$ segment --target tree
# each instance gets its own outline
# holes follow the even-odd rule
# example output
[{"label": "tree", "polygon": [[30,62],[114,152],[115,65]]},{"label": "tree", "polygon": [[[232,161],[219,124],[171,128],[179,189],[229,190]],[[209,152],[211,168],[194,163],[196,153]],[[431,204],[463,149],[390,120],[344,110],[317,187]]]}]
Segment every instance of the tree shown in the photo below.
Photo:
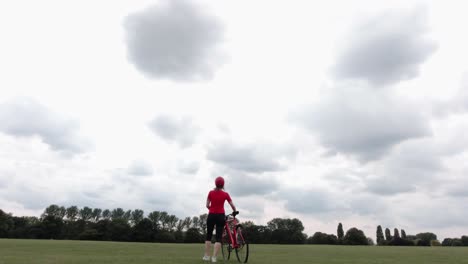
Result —
[{"label": "tree", "polygon": [[349,245],[368,245],[368,241],[363,231],[356,228],[352,228],[347,231],[345,236],[344,237],[344,244]]},{"label": "tree", "polygon": [[132,214],[132,210],[129,210],[125,211],[125,212],[123,216],[123,220],[127,222],[128,223],[131,219]]},{"label": "tree", "polygon": [[339,223],[337,230],[337,236],[339,241],[342,241],[344,236],[344,232],[343,228],[342,223]]},{"label": "tree", "polygon": [[162,228],[162,230],[166,230],[168,229],[169,221],[169,216],[167,212],[163,211],[161,212],[160,213],[160,217],[159,217]]},{"label": "tree", "polygon": [[0,209],[0,238],[7,238],[9,233],[10,229],[12,229],[14,223],[10,214],[7,214]]},{"label": "tree", "polygon": [[399,232],[397,228],[394,228],[394,234],[393,238],[395,239],[396,238],[400,238]]},{"label": "tree", "polygon": [[86,228],[79,234],[78,239],[83,240],[99,240],[100,234],[99,236],[99,232],[96,229],[92,228]]},{"label": "tree", "polygon": [[468,236],[462,236],[461,238],[461,242],[463,246],[468,246]]},{"label": "tree", "polygon": [[94,210],[93,208],[92,214],[92,218],[94,222],[98,222],[100,219],[102,215],[102,209],[96,208]]},{"label": "tree", "polygon": [[382,228],[380,225],[378,225],[376,233],[376,240],[378,245],[383,245],[385,240]]},{"label": "tree", "polygon": [[92,218],[92,214],[93,212],[92,208],[86,206],[80,210],[79,211],[79,215],[80,219],[85,220],[83,221],[88,221]]},{"label": "tree", "polygon": [[387,242],[392,240],[392,238],[389,228],[386,228],[385,231],[385,239]]},{"label": "tree", "polygon": [[77,219],[78,213],[79,211],[77,206],[71,206],[66,209],[66,215],[67,219],[71,221],[75,221]]},{"label": "tree", "polygon": [[207,228],[207,219],[208,215],[207,214],[203,214],[199,216],[199,223],[200,233],[204,236],[206,236]]},{"label": "tree", "polygon": [[112,219],[109,224],[109,230],[110,236],[112,241],[130,241],[131,235],[131,228],[127,221],[125,219],[121,218],[115,218],[117,219]]},{"label": "tree", "polygon": [[153,211],[148,215],[148,219],[150,220],[153,226],[153,229],[156,230],[160,229],[160,212],[158,211]]},{"label": "tree", "polygon": [[58,211],[58,215],[63,221],[63,219],[66,215],[66,208],[64,206],[60,206],[62,207],[59,207]]},{"label": "tree", "polygon": [[407,239],[407,237],[406,233],[404,229],[402,229],[401,232],[401,238],[403,239]]},{"label": "tree", "polygon": [[302,233],[304,227],[301,221],[298,218],[290,219],[274,218],[266,224],[271,231],[271,242],[281,244],[302,244],[306,242],[306,235]]},{"label": "tree", "polygon": [[308,244],[323,244],[334,245],[338,243],[338,238],[334,235],[329,235],[325,233],[320,232],[316,232],[313,236],[308,238],[307,240]]},{"label": "tree", "polygon": [[192,223],[192,218],[190,217],[186,217],[184,220],[184,228],[187,230],[191,227]]},{"label": "tree", "polygon": [[433,234],[435,233],[428,232],[424,232],[426,233],[422,233],[416,234],[416,238],[420,240],[417,243],[418,246],[430,246],[432,240],[437,240],[437,235]]},{"label": "tree", "polygon": [[133,241],[142,242],[150,242],[154,241],[154,232],[153,225],[152,221],[147,218],[143,219],[134,225],[133,229],[133,233],[132,238],[133,236]]},{"label": "tree", "polygon": [[112,214],[110,210],[108,209],[104,209],[106,210],[103,210],[102,214],[102,218],[105,220],[110,220]]},{"label": "tree", "polygon": [[43,218],[45,218],[47,216],[52,216],[58,218],[63,218],[63,217],[65,214],[62,209],[65,209],[62,207],[57,206],[59,205],[52,204],[46,208],[41,216]]},{"label": "tree", "polygon": [[449,238],[445,238],[442,243],[442,246],[452,246],[453,239]]},{"label": "tree", "polygon": [[204,238],[203,237],[200,233],[198,229],[198,228],[191,227],[186,231],[184,243],[199,243],[203,242]]},{"label": "tree", "polygon": [[144,211],[140,209],[135,209],[131,214],[131,220],[134,226],[135,225],[136,225],[144,219]]},{"label": "tree", "polygon": [[192,223],[191,227],[199,229],[199,221],[200,221],[198,217],[196,216],[195,215],[192,219]]},{"label": "tree", "polygon": [[176,231],[178,232],[182,232],[184,228],[185,224],[184,220],[185,221],[186,220],[179,219],[178,223],[177,221]]},{"label": "tree", "polygon": [[176,228],[178,220],[180,219],[174,215],[169,215],[167,221],[169,231],[170,230],[174,230]]},{"label": "tree", "polygon": [[459,247],[457,246],[462,246],[464,245],[461,239],[457,238],[445,238],[442,243],[442,246],[454,246]]},{"label": "tree", "polygon": [[43,232],[44,237],[41,238],[50,239],[59,239],[62,232],[63,224],[63,220],[58,216],[51,214],[49,214],[42,218],[41,225]]},{"label": "tree", "polygon": [[242,223],[244,234],[246,234],[250,243],[263,244],[271,243],[271,235],[272,233],[270,229],[266,226],[260,225],[256,225],[252,222],[248,221],[250,222],[246,222]]},{"label": "tree", "polygon": [[117,208],[112,210],[111,215],[112,220],[123,219],[124,219],[125,211],[121,208]]}]

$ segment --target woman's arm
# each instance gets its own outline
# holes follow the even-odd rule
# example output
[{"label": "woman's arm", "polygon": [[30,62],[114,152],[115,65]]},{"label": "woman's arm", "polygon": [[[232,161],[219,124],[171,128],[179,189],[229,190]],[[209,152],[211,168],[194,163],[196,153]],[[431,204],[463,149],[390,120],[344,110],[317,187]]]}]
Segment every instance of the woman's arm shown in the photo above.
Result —
[{"label": "woman's arm", "polygon": [[236,208],[232,201],[229,201],[229,203],[233,211],[236,211]]},{"label": "woman's arm", "polygon": [[207,198],[206,203],[207,210],[208,209],[210,209],[210,202],[209,198]]}]

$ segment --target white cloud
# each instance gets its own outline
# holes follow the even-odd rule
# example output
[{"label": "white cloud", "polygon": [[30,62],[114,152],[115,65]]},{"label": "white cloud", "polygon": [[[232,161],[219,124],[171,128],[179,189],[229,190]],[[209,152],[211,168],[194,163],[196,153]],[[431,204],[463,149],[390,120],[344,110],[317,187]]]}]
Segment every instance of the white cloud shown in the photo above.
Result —
[{"label": "white cloud", "polygon": [[141,160],[136,160],[132,162],[128,168],[127,171],[130,175],[139,176],[148,176],[153,174],[154,172],[153,168],[150,164],[145,161]]},{"label": "white cloud", "polygon": [[23,138],[38,137],[52,149],[67,155],[72,155],[81,153],[89,150],[91,146],[89,142],[79,136],[79,122],[72,119],[63,117],[33,99],[25,97],[20,97],[0,104],[0,132],[19,138]]},{"label": "white cloud", "polygon": [[397,83],[400,81],[412,79],[418,76],[420,67],[437,48],[436,43],[427,36],[428,28],[428,13],[426,8],[418,7],[410,10],[397,10],[389,11],[371,18],[356,27],[351,33],[349,39],[343,42],[345,46],[339,54],[337,63],[334,68],[334,73],[337,79],[362,79],[367,80],[375,85],[387,85]]},{"label": "white cloud", "polygon": [[213,16],[204,12],[201,7],[194,5],[192,1],[180,0],[166,0],[144,10],[130,15],[126,18],[125,25],[127,39],[128,57],[131,63],[147,77],[158,79],[186,80],[203,79],[211,78],[215,70],[221,63],[220,58],[221,54],[219,45],[223,37],[223,30],[219,21]]},{"label": "white cloud", "polygon": [[323,96],[319,102],[306,107],[302,111],[292,114],[291,120],[318,137],[321,143],[332,151],[351,155],[365,161],[378,159],[384,155],[395,145],[409,139],[427,136],[431,133],[427,117],[415,110],[417,106],[386,93],[377,92],[364,85],[352,83],[335,89]]},{"label": "white cloud", "polygon": [[294,155],[294,150],[271,142],[267,143],[256,142],[251,144],[240,143],[236,143],[229,140],[216,142],[210,146],[207,151],[207,159],[212,161],[227,168],[238,171],[256,173],[281,171],[286,169],[286,165],[284,165],[284,160]]},{"label": "white cloud", "polygon": [[150,129],[156,134],[162,138],[170,142],[175,142],[179,144],[181,148],[186,148],[192,146],[195,142],[197,136],[200,130],[197,125],[195,125],[193,120],[189,117],[182,117],[178,118],[167,115],[160,115],[152,120],[149,124]]}]

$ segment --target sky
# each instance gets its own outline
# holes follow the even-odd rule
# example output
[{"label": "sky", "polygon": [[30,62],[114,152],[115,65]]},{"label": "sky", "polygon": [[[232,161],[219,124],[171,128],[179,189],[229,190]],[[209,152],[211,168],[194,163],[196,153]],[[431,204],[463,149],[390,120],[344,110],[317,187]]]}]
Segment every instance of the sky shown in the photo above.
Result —
[{"label": "sky", "polygon": [[468,169],[468,39],[463,26],[467,24],[465,1],[366,0],[348,1],[274,1],[156,0],[107,1],[19,0],[0,1],[0,208],[15,215],[39,216],[48,205],[135,209],[166,211],[181,218],[206,213],[205,202],[217,176],[225,176],[226,186],[241,214],[241,220],[264,224],[276,217],[301,219],[309,236],[318,231],[336,234],[337,223],[342,222],[345,229],[356,227],[375,239],[376,226],[404,229],[408,235],[429,231],[441,238],[467,235]]}]

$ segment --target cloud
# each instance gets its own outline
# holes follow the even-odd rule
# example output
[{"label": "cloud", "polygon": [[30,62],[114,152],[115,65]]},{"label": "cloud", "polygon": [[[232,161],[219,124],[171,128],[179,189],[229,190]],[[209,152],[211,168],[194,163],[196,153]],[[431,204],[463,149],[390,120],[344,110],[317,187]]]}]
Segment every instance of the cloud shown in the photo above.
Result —
[{"label": "cloud", "polygon": [[180,147],[185,148],[192,146],[194,143],[200,129],[194,124],[192,119],[188,117],[183,117],[179,118],[173,117],[166,115],[161,115],[152,120],[149,124],[150,129],[157,135],[166,140],[170,142],[174,142],[178,143]]},{"label": "cloud", "polygon": [[278,193],[278,197],[281,199],[286,201],[285,206],[287,210],[298,213],[303,214],[315,214],[328,213],[338,209],[340,207],[337,203],[337,199],[331,195],[331,193],[325,190],[316,188],[318,189],[284,189]]},{"label": "cloud", "polygon": [[12,178],[12,174],[3,170],[0,170],[0,189],[7,188],[8,186],[8,182],[10,182],[6,179],[10,179]]},{"label": "cloud", "polygon": [[376,195],[364,193],[358,193],[360,194],[352,193],[348,193],[347,204],[347,208],[345,212],[354,214],[363,215],[371,215],[380,217],[385,216],[385,213],[388,208],[387,204],[385,203],[383,199]]},{"label": "cloud", "polygon": [[464,186],[468,186],[467,184],[468,182],[466,182],[460,181],[462,182],[458,182],[456,185],[452,185],[445,189],[444,194],[448,196],[457,197],[468,198],[468,189]]},{"label": "cloud", "polygon": [[46,208],[49,205],[57,201],[52,200],[53,194],[44,187],[34,186],[35,187],[27,186],[31,185],[24,182],[20,184],[15,184],[14,188],[8,188],[6,192],[1,196],[8,201],[17,203],[21,205],[27,209],[37,210]]},{"label": "cloud", "polygon": [[393,146],[401,142],[414,138],[423,137],[431,133],[427,118],[417,111],[414,106],[400,99],[384,93],[373,92],[369,87],[351,86],[347,87],[341,87],[324,96],[320,101],[305,108],[295,114],[291,114],[291,120],[303,127],[312,134],[316,135],[322,144],[331,151],[355,156],[363,161],[367,161],[379,159],[384,154]]},{"label": "cloud", "polygon": [[[419,228],[428,228],[432,229],[437,228],[462,227],[466,226],[466,219],[468,216],[468,212],[465,210],[461,210],[468,200],[460,197],[443,197],[435,198],[422,193],[412,195],[411,197],[404,197],[394,202],[401,203],[405,203],[405,206],[393,207],[392,213],[403,216],[401,220],[405,220],[408,221]],[[425,220],[431,220],[429,221],[423,221]]]},{"label": "cloud", "polygon": [[286,148],[276,146],[272,144],[255,143],[251,144],[236,144],[230,141],[225,141],[214,144],[207,149],[207,159],[233,170],[236,170],[242,172],[259,173],[281,171],[286,169],[286,166],[281,163],[282,159],[286,158],[292,154],[291,150]]},{"label": "cloud", "polygon": [[92,147],[90,143],[82,138],[78,135],[79,125],[78,121],[63,117],[33,99],[25,97],[21,97],[0,104],[0,132],[16,137],[38,137],[52,149],[61,153],[68,155],[78,154],[86,151]]},{"label": "cloud", "polygon": [[405,80],[413,79],[418,76],[420,65],[426,61],[437,49],[437,44],[427,36],[428,30],[428,13],[426,8],[416,8],[409,10],[398,10],[389,12],[370,18],[358,26],[351,32],[351,36],[345,42],[347,46],[339,53],[337,62],[333,69],[333,73],[337,79],[363,79],[368,81],[375,85],[390,85]]},{"label": "cloud", "polygon": [[197,162],[181,162],[178,164],[178,168],[179,172],[186,174],[192,174],[192,175],[197,173],[200,167],[200,164]]},{"label": "cloud", "polygon": [[194,5],[192,1],[180,0],[166,0],[154,6],[128,16],[125,20],[124,27],[126,31],[126,40],[128,51],[128,58],[142,74],[150,78],[160,79],[183,80],[195,80],[211,78],[216,67],[220,66],[222,54],[219,47],[223,37],[223,30],[219,21],[213,16],[202,11],[201,7]]},{"label": "cloud", "polygon": [[463,76],[461,85],[452,98],[446,100],[433,103],[434,104],[433,111],[435,116],[444,118],[451,114],[464,114],[468,112],[468,72]]},{"label": "cloud", "polygon": [[264,196],[272,193],[279,189],[279,183],[275,179],[270,176],[251,175],[247,175],[242,173],[237,173],[233,172],[228,175],[229,178],[225,188],[231,193],[236,196],[242,197],[245,196],[257,195]]},{"label": "cloud", "polygon": [[409,192],[421,191],[435,193],[448,180],[453,177],[446,177],[454,172],[444,164],[444,159],[455,155],[461,151],[460,147],[454,145],[450,142],[445,140],[439,141],[437,138],[431,137],[406,142],[394,148],[392,152],[384,159],[373,166],[372,173],[373,175],[366,180],[367,185],[366,190],[379,195],[394,195]]},{"label": "cloud", "polygon": [[151,164],[148,163],[142,160],[134,160],[130,165],[127,170],[128,174],[136,176],[149,176],[153,174],[154,172],[152,167]]}]

